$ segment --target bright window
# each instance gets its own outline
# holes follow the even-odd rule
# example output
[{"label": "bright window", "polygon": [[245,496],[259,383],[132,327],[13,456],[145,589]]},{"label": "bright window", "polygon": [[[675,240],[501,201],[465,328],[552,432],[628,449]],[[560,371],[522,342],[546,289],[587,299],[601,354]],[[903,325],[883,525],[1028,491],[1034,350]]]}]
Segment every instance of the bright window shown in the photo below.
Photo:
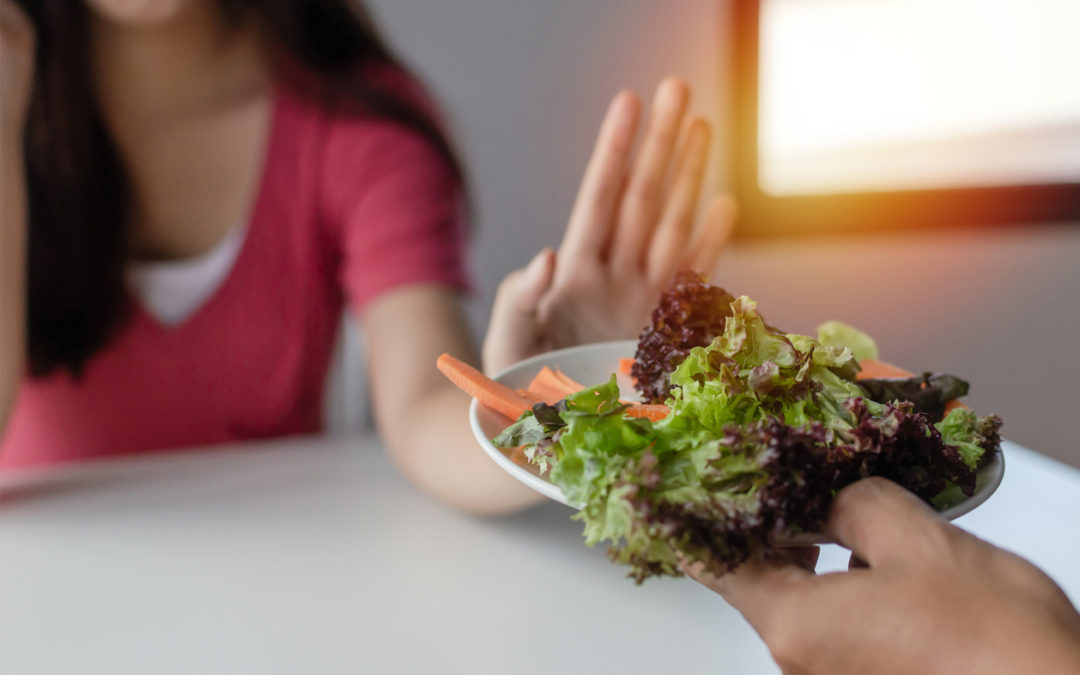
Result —
[{"label": "bright window", "polygon": [[759,144],[759,182],[766,194],[779,195],[1080,182],[1080,0],[761,0]]}]

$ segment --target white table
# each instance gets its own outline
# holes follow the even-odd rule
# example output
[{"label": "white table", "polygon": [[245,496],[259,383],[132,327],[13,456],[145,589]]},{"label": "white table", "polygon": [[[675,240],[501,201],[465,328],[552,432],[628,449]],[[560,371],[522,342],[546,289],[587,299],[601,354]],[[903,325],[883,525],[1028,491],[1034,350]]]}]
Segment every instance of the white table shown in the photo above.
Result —
[{"label": "white table", "polygon": [[[351,439],[291,439],[250,446],[92,463],[37,475],[7,476],[0,480],[0,672],[13,674],[324,673],[776,673],[765,649],[747,625],[722,600],[687,580],[652,580],[637,588],[598,551],[585,548],[568,509],[551,503],[516,517],[483,520],[451,512],[421,497],[397,475],[372,438]],[[1080,472],[1009,444],[1005,482],[989,502],[959,522],[985,538],[1022,553],[1052,574],[1075,602],[1080,598]],[[823,551],[824,568],[844,567],[847,556],[834,546]]]}]

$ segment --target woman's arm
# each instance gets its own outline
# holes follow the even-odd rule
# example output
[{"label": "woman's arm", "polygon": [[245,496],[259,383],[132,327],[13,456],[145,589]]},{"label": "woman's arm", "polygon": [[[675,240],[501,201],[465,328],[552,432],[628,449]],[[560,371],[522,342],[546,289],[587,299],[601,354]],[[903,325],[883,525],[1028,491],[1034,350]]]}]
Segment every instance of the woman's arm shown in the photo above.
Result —
[{"label": "woman's arm", "polygon": [[19,140],[5,133],[0,140],[0,212],[0,436],[2,436],[19,384],[25,357],[26,307],[26,201],[24,164],[21,153],[13,152],[12,147],[18,147]]},{"label": "woman's arm", "polygon": [[361,319],[368,339],[368,355],[376,423],[393,460],[416,487],[444,503],[474,513],[510,512],[538,502],[541,497],[506,474],[481,451],[466,420],[470,399],[451,384],[434,368],[437,357],[445,351],[476,364],[477,351],[462,308],[459,292],[431,285],[414,285],[386,293],[369,303]]},{"label": "woman's arm", "polygon": [[0,134],[0,437],[5,429],[22,373],[25,356],[26,251],[27,221],[26,181],[22,142],[33,71],[34,35],[29,18],[10,0],[0,0]]},{"label": "woman's arm", "polygon": [[[484,370],[494,372],[535,353],[569,345],[636,336],[671,275],[682,266],[711,271],[732,228],[733,209],[729,199],[716,200],[698,225],[695,218],[711,133],[703,119],[685,119],[690,90],[679,80],[666,80],[657,91],[639,153],[631,160],[641,104],[627,91],[616,96],[603,123],[559,252],[541,251],[528,266],[509,275],[499,287],[484,348]],[[466,420],[469,400],[437,372],[434,361],[443,351],[476,364],[476,353],[456,291],[432,285],[414,285],[384,293],[366,305],[361,319],[366,329],[377,425],[394,459],[416,486],[444,502],[472,512],[495,513],[516,510],[539,500],[537,496],[500,471],[478,448]]]}]

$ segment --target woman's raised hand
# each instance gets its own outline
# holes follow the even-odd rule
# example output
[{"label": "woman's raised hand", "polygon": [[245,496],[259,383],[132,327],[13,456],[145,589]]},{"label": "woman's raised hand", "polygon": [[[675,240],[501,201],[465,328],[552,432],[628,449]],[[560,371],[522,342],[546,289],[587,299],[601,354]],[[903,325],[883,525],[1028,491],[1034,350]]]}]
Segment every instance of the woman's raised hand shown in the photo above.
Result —
[{"label": "woman's raised hand", "polygon": [[640,102],[632,92],[622,91],[613,100],[604,119],[559,251],[543,250],[527,267],[510,274],[499,288],[484,349],[484,368],[494,372],[534,353],[577,344],[635,337],[648,321],[649,312],[677,270],[687,268],[711,272],[731,234],[735,216],[735,203],[726,194],[712,199],[699,223],[696,217],[709,151],[711,128],[703,118],[686,119],[690,90],[680,79],[664,79],[656,91],[645,134],[635,156],[631,158],[640,117]]}]

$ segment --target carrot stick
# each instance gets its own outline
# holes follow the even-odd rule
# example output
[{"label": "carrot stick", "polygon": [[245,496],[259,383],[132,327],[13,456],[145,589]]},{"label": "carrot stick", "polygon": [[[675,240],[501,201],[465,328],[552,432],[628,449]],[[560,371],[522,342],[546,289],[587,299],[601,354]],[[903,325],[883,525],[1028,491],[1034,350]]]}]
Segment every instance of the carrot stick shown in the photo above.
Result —
[{"label": "carrot stick", "polygon": [[619,372],[623,374],[630,375],[635,359],[628,357],[623,357],[619,359],[618,368]]},{"label": "carrot stick", "polygon": [[628,416],[638,418],[647,418],[653,421],[658,421],[667,417],[670,412],[670,408],[662,404],[633,404],[624,412]]},{"label": "carrot stick", "polygon": [[515,420],[523,412],[531,409],[533,402],[508,387],[487,377],[475,368],[445,353],[437,359],[437,367],[451,382],[476,399],[483,405]]}]

